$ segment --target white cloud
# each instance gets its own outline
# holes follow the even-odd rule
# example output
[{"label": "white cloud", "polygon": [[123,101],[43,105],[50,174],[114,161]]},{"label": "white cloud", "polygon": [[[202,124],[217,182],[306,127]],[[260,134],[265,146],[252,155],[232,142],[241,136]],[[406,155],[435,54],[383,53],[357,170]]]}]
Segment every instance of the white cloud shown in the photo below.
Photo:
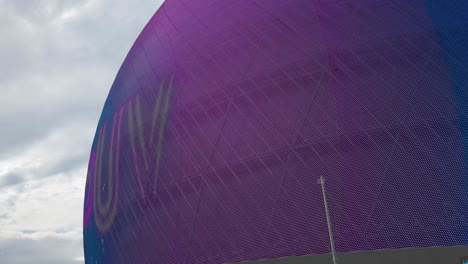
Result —
[{"label": "white cloud", "polygon": [[23,183],[19,192],[18,187],[12,186],[2,189],[3,194],[0,198],[0,211],[7,213],[8,217],[0,219],[0,225],[2,228],[0,231],[0,239],[5,238],[38,239],[49,237],[73,239],[79,239],[81,236],[83,196],[83,192],[85,169],[80,169],[69,173],[68,177],[57,176],[36,180],[30,180]]},{"label": "white cloud", "polygon": [[144,26],[163,1],[82,0],[0,0],[0,33],[2,37],[0,44],[0,123],[1,132],[0,137],[0,263],[75,263],[84,262],[82,244],[82,220],[84,189],[88,156],[98,119],[111,84],[130,47]]}]

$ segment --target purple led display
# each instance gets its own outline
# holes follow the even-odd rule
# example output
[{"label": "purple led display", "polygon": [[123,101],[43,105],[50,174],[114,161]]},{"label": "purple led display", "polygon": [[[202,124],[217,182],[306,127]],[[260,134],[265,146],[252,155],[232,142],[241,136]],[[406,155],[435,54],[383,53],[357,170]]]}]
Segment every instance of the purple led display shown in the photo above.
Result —
[{"label": "purple led display", "polygon": [[461,0],[440,4],[434,1],[238,0],[167,0],[148,23],[130,51],[115,79],[101,115],[90,156],[84,211],[84,249],[87,263],[217,263],[301,255],[328,253],[330,248],[321,190],[316,180],[323,175],[327,180],[327,193],[337,252],[398,248],[461,245],[468,245],[467,190],[468,93],[467,88],[467,42],[466,2]]}]

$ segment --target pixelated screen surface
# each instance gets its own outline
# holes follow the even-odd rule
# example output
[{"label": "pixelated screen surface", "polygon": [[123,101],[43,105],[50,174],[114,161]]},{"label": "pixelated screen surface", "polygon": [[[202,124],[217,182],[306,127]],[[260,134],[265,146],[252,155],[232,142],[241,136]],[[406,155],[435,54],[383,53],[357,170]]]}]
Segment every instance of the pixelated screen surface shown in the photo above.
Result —
[{"label": "pixelated screen surface", "polygon": [[331,252],[321,190],[316,180],[323,175],[327,180],[327,193],[337,252],[396,248],[465,245],[468,241],[467,197],[468,103],[467,5],[465,0],[440,1],[310,0],[167,0],[148,23],[130,51],[117,75],[104,106],[91,150],[84,206],[84,249],[87,263],[216,263]]}]

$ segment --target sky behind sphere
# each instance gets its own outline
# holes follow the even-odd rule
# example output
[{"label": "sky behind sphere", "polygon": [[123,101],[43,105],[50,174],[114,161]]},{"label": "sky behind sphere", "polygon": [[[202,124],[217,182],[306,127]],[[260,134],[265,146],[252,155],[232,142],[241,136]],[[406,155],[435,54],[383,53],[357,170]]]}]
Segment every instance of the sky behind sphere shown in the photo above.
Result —
[{"label": "sky behind sphere", "polygon": [[140,32],[164,0],[127,1],[115,0],[0,0],[0,132],[0,264],[19,263],[52,264],[83,263],[82,234],[82,221],[84,190],[89,153],[100,114],[111,85],[127,53]]}]

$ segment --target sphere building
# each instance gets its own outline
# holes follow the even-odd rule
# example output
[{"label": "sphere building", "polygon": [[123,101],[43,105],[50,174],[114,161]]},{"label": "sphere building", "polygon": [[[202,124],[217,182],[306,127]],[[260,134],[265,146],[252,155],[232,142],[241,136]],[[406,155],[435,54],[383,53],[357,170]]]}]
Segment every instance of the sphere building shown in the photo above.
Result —
[{"label": "sphere building", "polygon": [[468,139],[468,10],[466,1],[284,0],[166,0],[146,26],[131,49],[116,77],[104,106],[91,150],[84,206],[84,246],[86,263],[221,263],[267,259],[281,261],[306,260],[310,263],[328,263],[331,250],[321,188],[316,179],[324,175],[336,249],[340,259],[352,263],[402,263],[457,263],[467,249],[468,237],[468,175],[467,171]]}]

